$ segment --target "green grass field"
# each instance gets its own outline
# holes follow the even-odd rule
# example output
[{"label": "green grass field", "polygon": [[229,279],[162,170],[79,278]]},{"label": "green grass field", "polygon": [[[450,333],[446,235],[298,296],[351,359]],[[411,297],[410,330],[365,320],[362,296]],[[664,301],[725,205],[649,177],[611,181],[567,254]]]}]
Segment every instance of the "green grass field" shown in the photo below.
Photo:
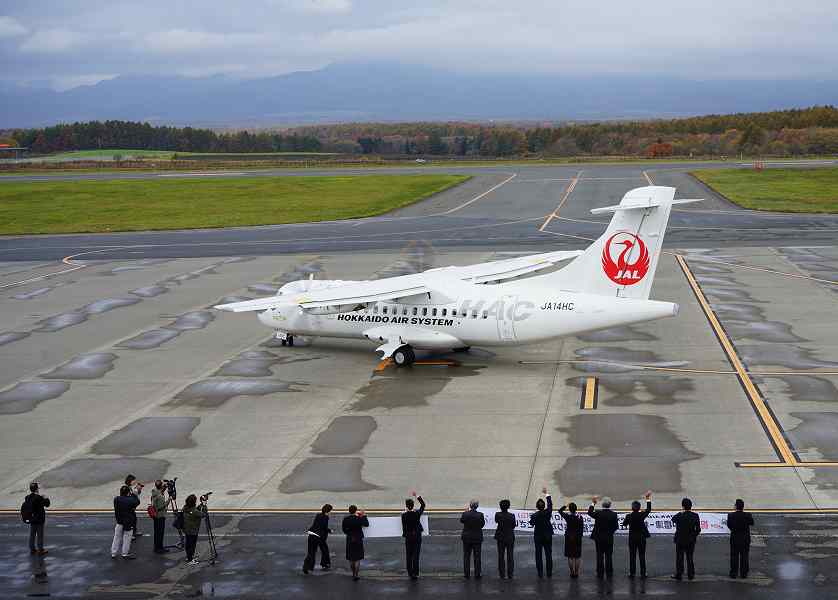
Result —
[{"label": "green grass field", "polygon": [[166,160],[170,160],[175,153],[171,151],[124,149],[103,149],[101,150],[84,150],[65,152],[51,155],[44,157],[44,159],[57,161],[68,160],[112,160],[114,156],[120,156],[124,159],[132,158],[139,158],[148,159],[153,158]]},{"label": "green grass field", "polygon": [[727,169],[694,171],[692,175],[728,199],[744,208],[767,211],[829,213],[838,212],[838,168],[796,169],[780,169],[770,168],[762,171],[747,169]]},{"label": "green grass field", "polygon": [[470,176],[442,174],[435,175],[382,175],[311,177],[249,177],[214,179],[164,179],[97,181],[0,183],[0,234],[99,232],[202,228],[275,224],[356,218],[377,215],[405,206],[466,181]]}]

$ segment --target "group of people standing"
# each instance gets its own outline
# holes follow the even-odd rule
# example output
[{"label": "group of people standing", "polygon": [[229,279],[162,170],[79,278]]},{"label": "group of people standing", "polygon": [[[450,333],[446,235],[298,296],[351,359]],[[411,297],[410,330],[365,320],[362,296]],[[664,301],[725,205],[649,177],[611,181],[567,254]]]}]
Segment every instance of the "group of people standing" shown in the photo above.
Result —
[{"label": "group of people standing", "polygon": [[[644,493],[645,507],[637,500],[632,502],[631,511],[620,520],[609,498],[593,497],[586,514],[594,521],[590,537],[595,543],[596,575],[599,579],[613,576],[614,535],[621,527],[628,530],[629,577],[636,577],[638,564],[641,579],[647,576],[646,543],[650,535],[646,520],[652,510],[651,491]],[[687,579],[695,578],[694,553],[701,526],[698,514],[692,511],[692,501],[685,497],[682,501],[682,511],[672,516],[676,561],[673,579],[682,580],[686,568]],[[463,560],[463,574],[466,579],[482,577],[482,548],[486,518],[477,500],[472,500],[460,517]],[[539,498],[529,520],[533,533],[536,570],[539,578],[553,576],[552,540],[554,535],[552,496],[543,488],[544,498]],[[746,578],[749,570],[750,529],[754,524],[753,516],[744,510],[744,502],[737,498],[734,511],[727,515],[727,525],[730,531],[730,578]],[[425,501],[414,493],[405,502],[406,510],[401,514],[402,533],[405,543],[406,572],[413,581],[419,577],[419,562],[423,529],[421,517],[426,507]],[[494,516],[498,563],[498,574],[501,579],[513,579],[515,571],[514,548],[518,523],[515,515],[510,512],[510,500],[499,501],[499,510]],[[558,512],[564,522],[564,555],[567,559],[570,577],[579,578],[581,571],[582,540],[584,536],[585,524],[576,504],[572,502],[560,507]],[[353,504],[342,523],[342,530],[346,537],[346,558],[350,564],[353,580],[358,581],[360,577],[360,563],[364,557],[364,528],[369,527],[369,519]],[[325,504],[308,531],[308,550],[302,570],[306,575],[314,569],[317,550],[321,553],[321,567],[326,570],[331,568],[328,544],[330,504]],[[416,509],[414,498],[420,505]]]}]

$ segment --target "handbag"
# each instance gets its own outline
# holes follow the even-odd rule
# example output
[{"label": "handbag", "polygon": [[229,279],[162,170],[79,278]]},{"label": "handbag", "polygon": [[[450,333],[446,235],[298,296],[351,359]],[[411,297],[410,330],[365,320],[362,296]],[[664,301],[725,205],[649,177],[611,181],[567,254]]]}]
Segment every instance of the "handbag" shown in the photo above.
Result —
[{"label": "handbag", "polygon": [[157,519],[157,510],[153,504],[149,504],[147,508],[147,512],[149,517],[153,519]]}]

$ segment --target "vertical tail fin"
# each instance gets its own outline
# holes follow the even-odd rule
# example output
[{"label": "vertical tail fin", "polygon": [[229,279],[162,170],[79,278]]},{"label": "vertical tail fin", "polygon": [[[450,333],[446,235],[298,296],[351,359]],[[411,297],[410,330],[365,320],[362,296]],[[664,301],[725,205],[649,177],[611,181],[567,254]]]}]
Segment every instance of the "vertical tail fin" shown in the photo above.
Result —
[{"label": "vertical tail fin", "polygon": [[626,193],[619,205],[595,209],[590,212],[597,214],[613,212],[613,217],[605,233],[592,244],[584,253],[554,275],[561,290],[621,297],[648,299],[654,278],[672,205],[685,202],[674,200],[675,187],[648,186],[634,189]]}]

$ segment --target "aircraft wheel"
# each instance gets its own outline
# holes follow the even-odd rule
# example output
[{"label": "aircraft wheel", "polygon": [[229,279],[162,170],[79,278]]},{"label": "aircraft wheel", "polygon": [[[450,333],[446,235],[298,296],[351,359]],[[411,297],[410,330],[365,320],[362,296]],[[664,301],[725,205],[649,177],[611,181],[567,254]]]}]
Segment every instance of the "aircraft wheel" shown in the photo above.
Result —
[{"label": "aircraft wheel", "polygon": [[392,358],[395,364],[400,367],[412,364],[415,360],[415,354],[410,345],[404,345],[396,349],[392,356]]},{"label": "aircraft wheel", "polygon": [[287,338],[287,345],[293,347],[294,345],[294,336],[292,335],[288,335]]},{"label": "aircraft wheel", "polygon": [[281,346],[283,346],[283,347],[287,345],[287,341],[286,339],[282,339],[281,342]]},{"label": "aircraft wheel", "polygon": [[467,352],[470,350],[470,346],[463,346],[465,347],[461,347],[453,348],[454,353],[460,353]]}]

